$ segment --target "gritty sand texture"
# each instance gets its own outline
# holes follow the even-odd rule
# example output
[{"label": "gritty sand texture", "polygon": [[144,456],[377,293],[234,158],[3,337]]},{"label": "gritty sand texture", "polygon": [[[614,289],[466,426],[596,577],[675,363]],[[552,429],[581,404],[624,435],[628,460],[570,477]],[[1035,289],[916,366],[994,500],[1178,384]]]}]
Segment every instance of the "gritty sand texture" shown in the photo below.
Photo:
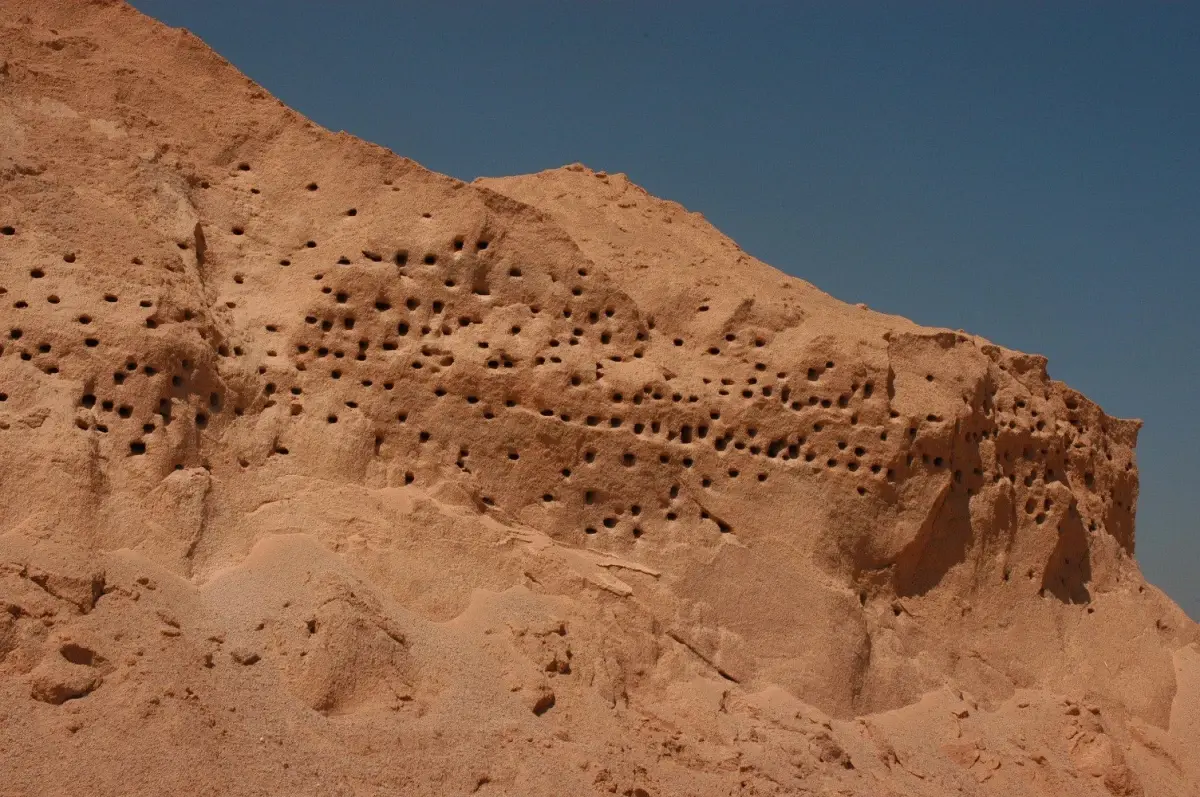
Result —
[{"label": "gritty sand texture", "polygon": [[272,98],[187,32],[162,26],[119,2],[0,0],[0,728],[0,795],[1004,795],[1200,795],[1200,628],[1143,578],[1134,559],[1138,421],[1116,419],[1047,374],[1045,358],[843,303],[750,257],[696,214],[649,195],[625,178],[576,165],[528,176],[461,183],[349,135],[323,130]]}]

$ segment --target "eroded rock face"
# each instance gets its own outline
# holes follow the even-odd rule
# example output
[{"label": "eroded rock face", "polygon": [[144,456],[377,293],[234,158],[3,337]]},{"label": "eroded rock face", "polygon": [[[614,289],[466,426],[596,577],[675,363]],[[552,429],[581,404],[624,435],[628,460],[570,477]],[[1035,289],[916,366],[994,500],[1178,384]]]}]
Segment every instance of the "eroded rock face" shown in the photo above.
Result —
[{"label": "eroded rock face", "polygon": [[0,32],[0,473],[0,693],[0,748],[25,791],[58,783],[118,794],[126,771],[175,782],[162,757],[187,756],[187,787],[224,791],[293,789],[318,779],[346,793],[798,793],[903,794],[1194,794],[1199,770],[1188,737],[1200,714],[1198,628],[1142,578],[1133,559],[1137,422],[1117,419],[1047,375],[1045,359],[839,302],[750,258],[696,215],[585,166],[464,184],[343,134],[327,133],[278,103],[185,32],[169,30],[119,3],[41,4],[8,0]]}]

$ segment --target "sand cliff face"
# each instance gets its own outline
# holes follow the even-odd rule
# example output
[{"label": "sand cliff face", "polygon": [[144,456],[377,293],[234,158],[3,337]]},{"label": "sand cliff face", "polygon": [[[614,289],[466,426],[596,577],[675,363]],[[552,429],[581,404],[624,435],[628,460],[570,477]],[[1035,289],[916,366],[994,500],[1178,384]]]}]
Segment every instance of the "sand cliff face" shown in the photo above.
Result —
[{"label": "sand cliff face", "polygon": [[1117,419],[1047,375],[1045,359],[842,303],[751,258],[700,218],[615,176],[579,167],[464,184],[349,136],[326,132],[284,107],[193,38],[112,2],[47,4],[6,0],[0,27],[0,529],[0,751],[7,793],[484,794],[1200,794],[1200,632],[1142,577],[1133,558],[1137,422]]}]

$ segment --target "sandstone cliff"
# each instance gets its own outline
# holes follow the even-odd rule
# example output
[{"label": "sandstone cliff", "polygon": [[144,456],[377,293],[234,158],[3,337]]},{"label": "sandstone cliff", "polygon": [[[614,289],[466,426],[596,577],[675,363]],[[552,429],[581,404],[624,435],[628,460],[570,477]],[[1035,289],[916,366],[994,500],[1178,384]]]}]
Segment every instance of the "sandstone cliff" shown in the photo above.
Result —
[{"label": "sandstone cliff", "polygon": [[347,135],[327,132],[280,104],[188,33],[163,27],[121,3],[2,0],[0,51],[0,485],[0,753],[3,794],[460,794],[1200,795],[1200,629],[1142,577],[1133,556],[1138,422],[1114,418],[1048,374],[1044,358],[841,302],[748,256],[701,218],[616,176],[579,167],[465,184]]}]

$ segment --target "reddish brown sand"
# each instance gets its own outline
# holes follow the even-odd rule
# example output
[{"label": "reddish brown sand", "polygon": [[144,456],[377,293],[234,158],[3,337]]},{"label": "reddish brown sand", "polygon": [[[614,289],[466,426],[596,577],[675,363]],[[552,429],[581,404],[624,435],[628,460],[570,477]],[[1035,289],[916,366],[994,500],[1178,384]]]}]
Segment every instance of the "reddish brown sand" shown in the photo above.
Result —
[{"label": "reddish brown sand", "polygon": [[994,795],[1200,795],[1200,629],[1142,577],[1133,556],[1138,422],[1117,419],[1046,374],[1044,358],[842,303],[749,257],[696,214],[585,166],[464,184],[347,135],[327,132],[277,102],[187,32],[166,28],[118,2],[0,0],[0,789],[3,795]]}]

